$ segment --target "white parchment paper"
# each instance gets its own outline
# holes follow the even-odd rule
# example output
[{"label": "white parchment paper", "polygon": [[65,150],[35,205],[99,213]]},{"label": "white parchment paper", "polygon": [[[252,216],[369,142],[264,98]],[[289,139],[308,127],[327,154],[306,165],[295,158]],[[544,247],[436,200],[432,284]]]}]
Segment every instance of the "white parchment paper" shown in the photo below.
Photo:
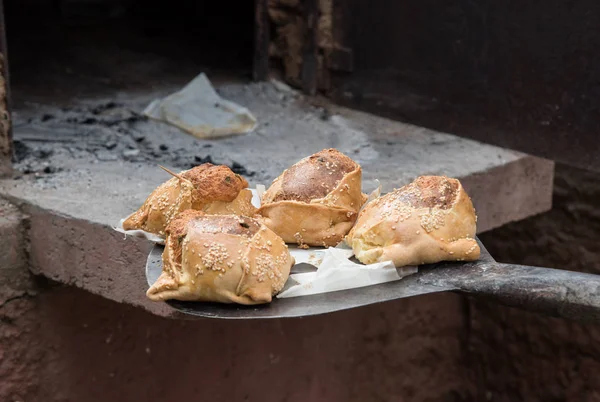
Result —
[{"label": "white parchment paper", "polygon": [[244,134],[254,130],[257,124],[256,119],[248,109],[220,97],[205,74],[201,73],[179,91],[164,98],[152,101],[142,113],[153,119],[171,124],[192,135],[202,139],[217,138],[225,136]]},{"label": "white parchment paper", "polygon": [[404,277],[418,272],[418,267],[404,267],[396,269],[391,261],[366,265],[353,261],[353,250],[343,244],[335,248],[321,249],[310,248],[305,250],[290,247],[290,253],[296,260],[296,265],[307,264],[317,268],[314,272],[292,273],[283,291],[275,297],[283,298],[297,297],[363,287],[399,280]]},{"label": "white parchment paper", "polygon": [[128,236],[142,238],[144,238],[154,243],[164,245],[165,243],[165,238],[155,234],[141,230],[125,230],[123,227],[123,223],[128,217],[120,220],[118,224],[112,228],[116,231],[124,234],[124,239]]}]

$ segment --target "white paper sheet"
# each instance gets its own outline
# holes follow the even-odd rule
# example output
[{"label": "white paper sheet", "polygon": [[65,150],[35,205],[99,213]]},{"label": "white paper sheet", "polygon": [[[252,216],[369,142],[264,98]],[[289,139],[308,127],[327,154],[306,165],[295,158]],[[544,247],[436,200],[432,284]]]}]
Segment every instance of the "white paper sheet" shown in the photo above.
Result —
[{"label": "white paper sheet", "polygon": [[375,181],[377,185],[376,189],[371,192],[368,196],[367,200],[362,206],[359,212],[363,210],[367,204],[375,199],[380,197],[382,188],[382,186],[379,180],[375,179],[374,181]]},{"label": "white paper sheet", "polygon": [[128,218],[124,218],[119,221],[119,223],[112,228],[116,231],[124,234],[124,239],[128,236],[142,238],[144,238],[154,243],[164,245],[165,241],[164,237],[148,232],[141,230],[125,230],[123,227],[123,222]]},{"label": "white paper sheet", "polygon": [[196,137],[204,139],[243,134],[250,132],[256,127],[256,119],[248,109],[220,97],[214,89],[205,74],[201,73],[181,90],[163,99],[157,99],[151,102],[142,113],[152,119],[165,122],[175,126]]},{"label": "white paper sheet", "polygon": [[310,264],[318,269],[312,272],[292,273],[290,279],[281,293],[275,297],[280,298],[289,298],[363,287],[399,280],[404,277],[418,272],[418,267],[403,267],[397,270],[391,261],[365,265],[352,261],[353,251],[344,244],[334,248],[322,249],[302,249],[290,247],[290,253],[296,260],[296,264]]}]

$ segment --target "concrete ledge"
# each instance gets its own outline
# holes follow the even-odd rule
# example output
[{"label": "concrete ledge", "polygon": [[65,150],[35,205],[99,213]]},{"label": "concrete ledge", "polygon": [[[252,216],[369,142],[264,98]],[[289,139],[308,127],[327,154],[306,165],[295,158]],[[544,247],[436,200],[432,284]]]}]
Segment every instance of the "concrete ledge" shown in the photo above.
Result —
[{"label": "concrete ledge", "polygon": [[33,293],[31,282],[31,276],[27,266],[26,245],[27,245],[25,225],[26,217],[20,212],[18,208],[4,199],[0,198],[0,308],[10,301],[25,297]]},{"label": "concrete ledge", "polygon": [[115,301],[141,307],[155,314],[163,316],[178,315],[175,311],[163,303],[152,303],[145,296],[147,285],[145,274],[145,261],[152,246],[149,242],[135,238],[124,239],[123,235],[115,231],[109,226],[59,215],[29,204],[23,204],[22,208],[30,217],[30,267],[34,274],[43,275],[55,281],[81,288]]},{"label": "concrete ledge", "polygon": [[[119,215],[113,211],[122,209],[114,203],[119,199],[109,200],[98,195],[97,202],[106,206],[104,223],[81,217],[85,208],[69,210],[69,201],[63,209],[56,201],[53,208],[39,206],[56,198],[45,198],[43,194],[27,199],[22,194],[19,198],[12,196],[14,201],[20,204],[21,210],[29,216],[30,266],[33,272],[62,283],[79,287],[112,300],[135,305],[161,316],[181,316],[162,303],[153,303],[146,299],[145,292],[147,288],[144,270],[146,258],[152,246],[148,241],[135,238],[124,239],[123,235],[113,230],[111,224]],[[462,179],[478,206],[480,225],[487,229],[543,211],[550,207],[552,166],[545,161],[525,156],[522,160],[486,172],[482,172]]]},{"label": "concrete ledge", "polygon": [[510,222],[517,221],[551,209],[552,205],[553,182],[554,176],[554,162],[531,156],[524,156],[518,160],[477,173],[467,176],[461,180],[467,192],[471,195],[478,214],[478,233],[482,233]]},{"label": "concrete ledge", "polygon": [[[420,174],[445,174],[460,179],[473,199],[479,216],[478,228],[480,232],[551,209],[553,162],[358,112],[331,106],[332,117],[325,120],[314,117],[314,113],[292,105],[279,118],[279,125],[290,129],[284,130],[272,124],[248,135],[211,142],[211,152],[219,158],[228,155],[258,174],[250,178],[251,184],[268,183],[286,167],[300,158],[326,147],[335,147],[355,158],[363,166],[366,190],[373,188],[375,178],[380,180],[385,191],[404,185]],[[135,305],[158,315],[173,316],[173,310],[161,303],[153,303],[146,299],[145,262],[152,244],[143,240],[124,237],[112,229],[119,219],[134,211],[157,185],[169,177],[153,163],[143,162],[134,163],[121,160],[91,163],[89,159],[69,158],[57,151],[63,170],[43,177],[27,175],[19,179],[0,180],[0,196],[8,198],[29,216],[29,264],[33,272],[59,282],[76,286],[115,301]],[[265,121],[272,111],[253,96],[243,99],[233,99],[255,111],[259,120]],[[177,132],[171,132],[172,140],[184,148],[206,143]],[[154,134],[164,136],[163,125],[142,128],[152,144]]]}]

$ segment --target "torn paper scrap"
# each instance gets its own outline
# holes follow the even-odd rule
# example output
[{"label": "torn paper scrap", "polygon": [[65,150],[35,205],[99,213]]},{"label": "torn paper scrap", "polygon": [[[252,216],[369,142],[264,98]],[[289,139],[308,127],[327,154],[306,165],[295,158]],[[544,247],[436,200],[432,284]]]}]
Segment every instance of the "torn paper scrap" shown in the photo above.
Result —
[{"label": "torn paper scrap", "polygon": [[377,186],[373,191],[369,194],[367,199],[360,209],[359,212],[361,212],[366,206],[368,204],[372,201],[380,197],[381,195],[382,186],[379,180],[377,179],[374,180]]},{"label": "torn paper scrap", "polygon": [[198,138],[205,139],[242,134],[250,132],[256,127],[256,120],[249,110],[232,102],[224,99],[219,96],[204,73],[201,73],[180,91],[161,99],[157,99],[150,103],[142,113],[152,119],[171,124]]},{"label": "torn paper scrap", "polygon": [[112,228],[116,231],[124,234],[124,239],[128,236],[136,237],[140,238],[144,238],[148,240],[157,244],[164,245],[165,241],[164,237],[158,235],[153,233],[147,232],[143,230],[125,230],[123,227],[123,222],[129,218],[127,217],[120,220],[118,224]]},{"label": "torn paper scrap", "polygon": [[405,276],[416,273],[419,269],[415,267],[404,267],[397,270],[391,261],[367,265],[362,265],[354,262],[349,259],[353,254],[351,249],[339,248],[330,248],[324,251],[322,260],[316,272],[308,272],[289,275],[294,284],[275,297],[284,298],[303,296],[369,286],[399,280]]},{"label": "torn paper scrap", "polygon": [[256,185],[256,189],[251,189],[253,196],[251,203],[257,208],[260,208],[261,204],[261,200],[263,195],[266,190],[265,186],[261,184],[257,184],[259,185]]}]

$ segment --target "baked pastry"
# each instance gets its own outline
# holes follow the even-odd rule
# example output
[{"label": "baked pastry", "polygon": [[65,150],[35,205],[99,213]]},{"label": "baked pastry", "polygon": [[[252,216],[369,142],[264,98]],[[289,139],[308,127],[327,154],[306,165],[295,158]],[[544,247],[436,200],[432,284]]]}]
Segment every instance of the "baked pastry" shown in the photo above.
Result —
[{"label": "baked pastry", "polygon": [[226,303],[253,304],[269,303],[274,295],[282,290],[294,261],[282,239],[269,229],[253,218],[230,215],[207,215],[199,211],[189,210],[178,215],[168,226],[166,230],[167,235],[163,258],[163,273],[147,292],[147,296],[154,301],[172,299],[192,301],[206,301]]},{"label": "baked pastry", "polygon": [[276,179],[262,196],[261,206],[257,212],[263,219],[264,223],[288,243],[296,243],[302,246],[335,246],[341,241],[354,224],[359,210],[366,200],[367,196],[361,192],[362,171],[360,166],[354,161],[335,149],[326,149],[301,160],[286,170]]},{"label": "baked pastry", "polygon": [[476,214],[471,200],[458,180],[439,176],[421,176],[408,185],[387,194],[367,204],[360,214],[354,227],[347,236],[346,241],[352,248],[357,259],[366,264],[392,260],[396,267],[434,263],[442,261],[469,261],[479,259],[480,249],[474,237],[476,233]]},{"label": "baked pastry", "polygon": [[245,179],[232,171],[229,167],[222,165],[214,165],[209,162],[177,174],[164,169],[174,176],[153,191],[139,210],[128,217],[123,223],[123,230],[142,230],[163,236],[166,227],[177,213],[190,209],[202,211],[208,214],[231,214],[252,216],[257,209],[251,204],[252,194]]}]

